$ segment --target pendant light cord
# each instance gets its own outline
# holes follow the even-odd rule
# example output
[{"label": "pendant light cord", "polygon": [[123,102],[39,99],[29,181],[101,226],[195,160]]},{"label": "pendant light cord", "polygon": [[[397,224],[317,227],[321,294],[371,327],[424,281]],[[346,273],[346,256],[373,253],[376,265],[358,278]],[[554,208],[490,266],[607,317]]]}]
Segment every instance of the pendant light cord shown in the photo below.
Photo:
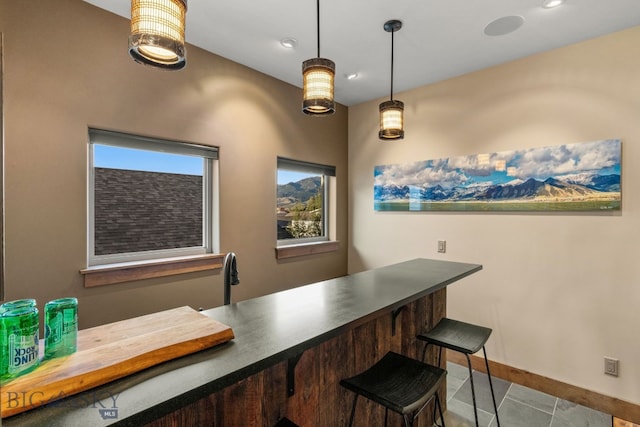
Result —
[{"label": "pendant light cord", "polygon": [[393,100],[393,91],[394,71],[394,34],[395,30],[391,32],[391,45],[392,43],[391,50],[391,71],[390,100]]},{"label": "pendant light cord", "polygon": [[320,0],[317,0],[317,57],[320,58]]}]

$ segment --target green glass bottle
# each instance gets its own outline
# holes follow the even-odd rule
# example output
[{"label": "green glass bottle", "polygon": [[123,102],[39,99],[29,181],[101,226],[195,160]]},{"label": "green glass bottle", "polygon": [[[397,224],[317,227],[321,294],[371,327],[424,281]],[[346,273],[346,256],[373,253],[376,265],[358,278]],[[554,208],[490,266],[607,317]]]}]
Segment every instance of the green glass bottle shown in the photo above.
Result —
[{"label": "green glass bottle", "polygon": [[36,307],[23,307],[10,309],[0,313],[0,350],[1,354],[0,369],[0,380],[8,380],[31,371],[39,365],[39,344],[38,340],[39,330],[39,324],[38,311]]},{"label": "green glass bottle", "polygon": [[77,349],[77,332],[78,328],[77,311],[77,298],[63,298],[50,301],[45,304],[45,358],[48,359],[56,357],[65,356],[74,353]]}]

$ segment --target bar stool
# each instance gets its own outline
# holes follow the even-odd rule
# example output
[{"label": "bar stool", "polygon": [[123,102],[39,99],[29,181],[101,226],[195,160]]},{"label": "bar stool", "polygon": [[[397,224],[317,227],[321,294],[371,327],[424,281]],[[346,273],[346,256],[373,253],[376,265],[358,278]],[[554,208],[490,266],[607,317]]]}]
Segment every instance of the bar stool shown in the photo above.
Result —
[{"label": "bar stool", "polygon": [[435,327],[428,332],[417,336],[418,339],[426,342],[423,352],[422,359],[424,361],[427,349],[430,344],[439,346],[438,366],[440,366],[442,353],[442,349],[445,348],[464,354],[466,358],[470,375],[472,396],[476,426],[479,426],[478,416],[470,355],[476,353],[482,348],[484,355],[485,362],[496,418],[497,426],[500,426],[497,407],[486,353],[485,344],[492,333],[492,329],[476,325],[446,318],[443,318]]},{"label": "bar stool", "polygon": [[438,388],[446,376],[445,370],[393,352],[388,352],[385,356],[367,370],[355,376],[339,381],[342,386],[356,393],[351,412],[349,426],[353,425],[354,418],[357,401],[360,395],[385,407],[385,427],[387,423],[387,417],[389,409],[402,415],[406,427],[411,427],[415,419],[431,400],[435,398],[435,404],[439,412],[443,427],[444,423],[438,392]]}]

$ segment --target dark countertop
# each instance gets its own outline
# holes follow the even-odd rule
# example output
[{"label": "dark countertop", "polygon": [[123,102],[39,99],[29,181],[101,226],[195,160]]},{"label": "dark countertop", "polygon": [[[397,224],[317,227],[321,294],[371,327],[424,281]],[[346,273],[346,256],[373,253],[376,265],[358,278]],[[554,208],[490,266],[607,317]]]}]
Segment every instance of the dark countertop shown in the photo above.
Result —
[{"label": "dark countertop", "polygon": [[206,315],[232,327],[236,337],[231,342],[162,364],[94,389],[3,420],[4,426],[43,426],[78,427],[110,425],[139,426],[207,396],[279,362],[295,356],[303,351],[392,310],[429,294],[482,269],[482,265],[423,259],[409,261],[320,282],[204,311]]}]

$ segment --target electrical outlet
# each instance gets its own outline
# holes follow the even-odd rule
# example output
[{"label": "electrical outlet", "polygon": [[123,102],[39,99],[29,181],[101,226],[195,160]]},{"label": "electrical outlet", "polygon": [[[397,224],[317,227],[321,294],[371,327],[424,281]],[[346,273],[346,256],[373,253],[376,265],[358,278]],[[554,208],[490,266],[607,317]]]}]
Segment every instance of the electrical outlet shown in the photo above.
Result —
[{"label": "electrical outlet", "polygon": [[619,374],[619,360],[614,358],[606,357],[604,357],[604,373],[608,375],[615,376],[617,377]]},{"label": "electrical outlet", "polygon": [[446,241],[444,240],[438,240],[437,245],[437,252],[440,253],[446,253]]}]

